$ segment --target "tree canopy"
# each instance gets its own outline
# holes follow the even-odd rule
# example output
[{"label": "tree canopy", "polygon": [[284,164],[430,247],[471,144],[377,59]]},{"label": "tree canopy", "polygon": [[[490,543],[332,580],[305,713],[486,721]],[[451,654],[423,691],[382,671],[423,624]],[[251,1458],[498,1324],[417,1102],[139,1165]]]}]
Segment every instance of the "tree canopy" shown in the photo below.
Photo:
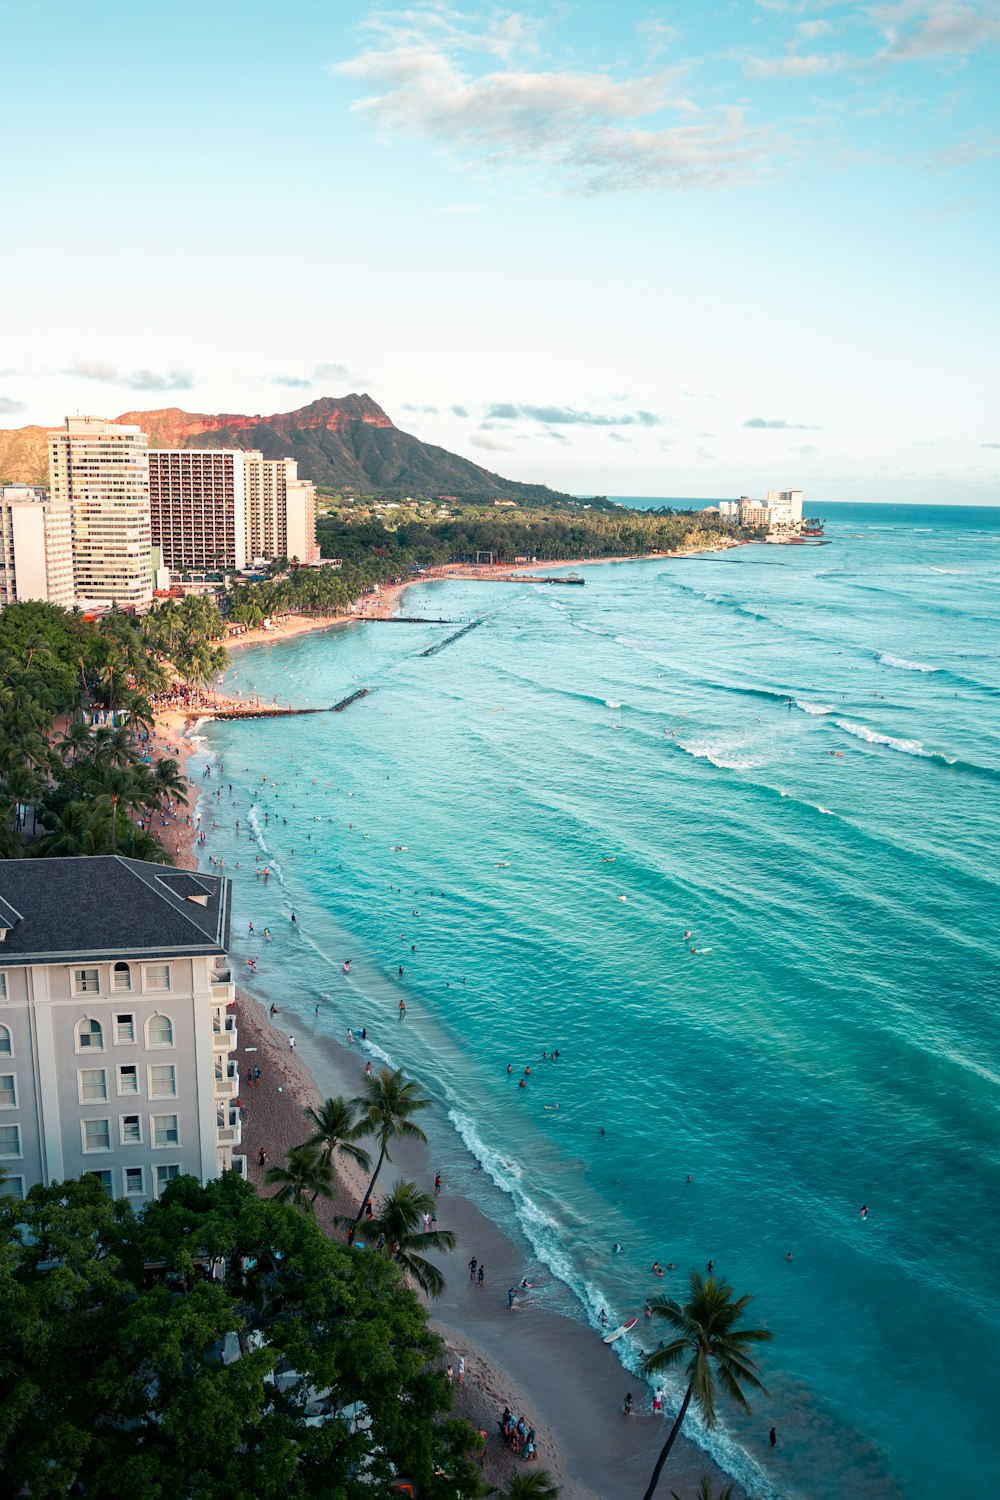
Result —
[{"label": "tree canopy", "polygon": [[[95,1178],[33,1188],[24,1202],[0,1197],[0,1320],[5,1331],[0,1366],[0,1464],[5,1492],[47,1497],[143,1495],[144,1500],[295,1500],[309,1496],[369,1499],[407,1477],[430,1500],[483,1495],[476,1455],[479,1438],[466,1423],[450,1418],[443,1343],[427,1328],[426,1314],[390,1260],[329,1241],[309,1215],[258,1194],[234,1173],[202,1188],[193,1178],[179,1178],[141,1212],[109,1199]],[[346,1414],[310,1419],[317,1402],[350,1408]],[[242,1356],[223,1361],[225,1337]],[[350,1412],[364,1414],[371,1431],[359,1430]]]}]

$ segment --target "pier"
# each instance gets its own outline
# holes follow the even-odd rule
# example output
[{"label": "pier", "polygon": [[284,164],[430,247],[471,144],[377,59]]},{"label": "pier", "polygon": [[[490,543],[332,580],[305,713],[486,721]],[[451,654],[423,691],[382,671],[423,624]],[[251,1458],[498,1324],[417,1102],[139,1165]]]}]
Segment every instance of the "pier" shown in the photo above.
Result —
[{"label": "pier", "polygon": [[247,705],[240,707],[217,708],[219,709],[204,708],[200,711],[191,711],[186,714],[186,718],[190,723],[200,719],[223,720],[238,720],[277,717],[321,713],[329,710],[322,707],[295,708],[290,706]]},{"label": "pier", "polygon": [[372,690],[367,687],[362,687],[341,700],[333,706],[331,711],[339,713],[343,711],[352,703],[367,695]]},{"label": "pier", "polygon": [[420,655],[426,657],[432,656],[453,642],[484,623],[484,619],[480,618],[468,623],[459,630],[443,640],[425,649]]},{"label": "pier", "polygon": [[360,622],[371,623],[402,623],[451,625],[458,623],[453,620],[442,618],[406,616],[399,615],[392,616],[362,615],[356,617]]},{"label": "pier", "polygon": [[481,575],[466,576],[462,581],[473,582],[522,583],[584,586],[585,580],[582,576],[574,574],[563,576],[525,575],[515,574]]}]

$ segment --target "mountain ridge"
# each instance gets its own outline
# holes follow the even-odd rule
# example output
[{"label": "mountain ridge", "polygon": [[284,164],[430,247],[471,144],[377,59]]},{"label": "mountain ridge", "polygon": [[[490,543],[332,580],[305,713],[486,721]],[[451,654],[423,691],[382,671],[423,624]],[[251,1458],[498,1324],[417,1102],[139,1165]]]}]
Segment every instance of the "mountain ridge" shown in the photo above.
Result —
[{"label": "mountain ridge", "polygon": [[[468,500],[506,499],[537,504],[565,502],[574,498],[543,486],[506,479],[463,457],[402,431],[366,392],[342,397],[321,397],[294,411],[269,414],[193,413],[178,407],[126,412],[109,420],[142,427],[152,448],[226,447],[259,449],[268,458],[290,457],[299,461],[299,474],[325,489],[350,489],[359,493],[451,495]],[[46,427],[32,425],[21,428],[0,430],[0,481],[46,485],[48,477]]]}]

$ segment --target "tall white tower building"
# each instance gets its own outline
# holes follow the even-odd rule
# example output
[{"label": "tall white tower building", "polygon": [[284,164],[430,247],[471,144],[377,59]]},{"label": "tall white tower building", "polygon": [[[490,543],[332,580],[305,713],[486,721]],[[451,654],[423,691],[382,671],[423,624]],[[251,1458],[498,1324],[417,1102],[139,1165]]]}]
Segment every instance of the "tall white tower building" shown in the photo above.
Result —
[{"label": "tall white tower building", "polygon": [[40,600],[70,608],[74,605],[73,567],[70,506],[63,501],[52,501],[40,490],[26,485],[17,484],[0,487],[0,606],[20,600]]},{"label": "tall white tower building", "polygon": [[146,609],[152,600],[150,495],[147,439],[139,427],[113,424],[98,416],[67,417],[65,428],[48,434],[51,499],[69,504],[72,523],[75,599],[80,608],[106,608],[114,604],[123,608]]}]

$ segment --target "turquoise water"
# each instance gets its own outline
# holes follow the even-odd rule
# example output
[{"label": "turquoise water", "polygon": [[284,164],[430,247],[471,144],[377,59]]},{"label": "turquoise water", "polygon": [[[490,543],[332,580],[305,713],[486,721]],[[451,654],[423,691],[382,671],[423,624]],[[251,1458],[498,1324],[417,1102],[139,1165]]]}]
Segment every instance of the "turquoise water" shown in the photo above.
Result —
[{"label": "turquoise water", "polygon": [[[326,706],[364,684],[375,690],[342,714],[210,726],[207,745],[225,769],[203,784],[209,847],[235,879],[235,954],[260,957],[256,988],[311,1026],[316,996],[326,993],[321,1027],[367,1026],[379,1052],[413,1072],[440,1102],[434,1155],[452,1172],[481,1157],[538,1258],[556,1272],[549,1301],[578,1319],[639,1312],[644,1297],[711,1259],[776,1335],[764,1357],[772,1399],[703,1441],[759,1495],[942,1497],[996,1467],[995,1406],[1000,1393],[1000,1282],[994,1261],[1000,1217],[1000,1074],[996,1013],[1000,964],[995,850],[1000,829],[1000,510],[824,506],[829,547],[771,548],[587,568],[584,589],[448,582],[413,587],[406,612],[487,622],[434,656],[421,655],[448,627],[374,624],[239,652],[225,681],[232,690]],[[275,935],[269,947],[244,937],[248,918]],[[275,874],[266,884],[254,876],[256,852]],[[654,1284],[652,1260],[681,1269]],[[765,1435],[774,1422],[782,1440],[772,1456]]]}]

